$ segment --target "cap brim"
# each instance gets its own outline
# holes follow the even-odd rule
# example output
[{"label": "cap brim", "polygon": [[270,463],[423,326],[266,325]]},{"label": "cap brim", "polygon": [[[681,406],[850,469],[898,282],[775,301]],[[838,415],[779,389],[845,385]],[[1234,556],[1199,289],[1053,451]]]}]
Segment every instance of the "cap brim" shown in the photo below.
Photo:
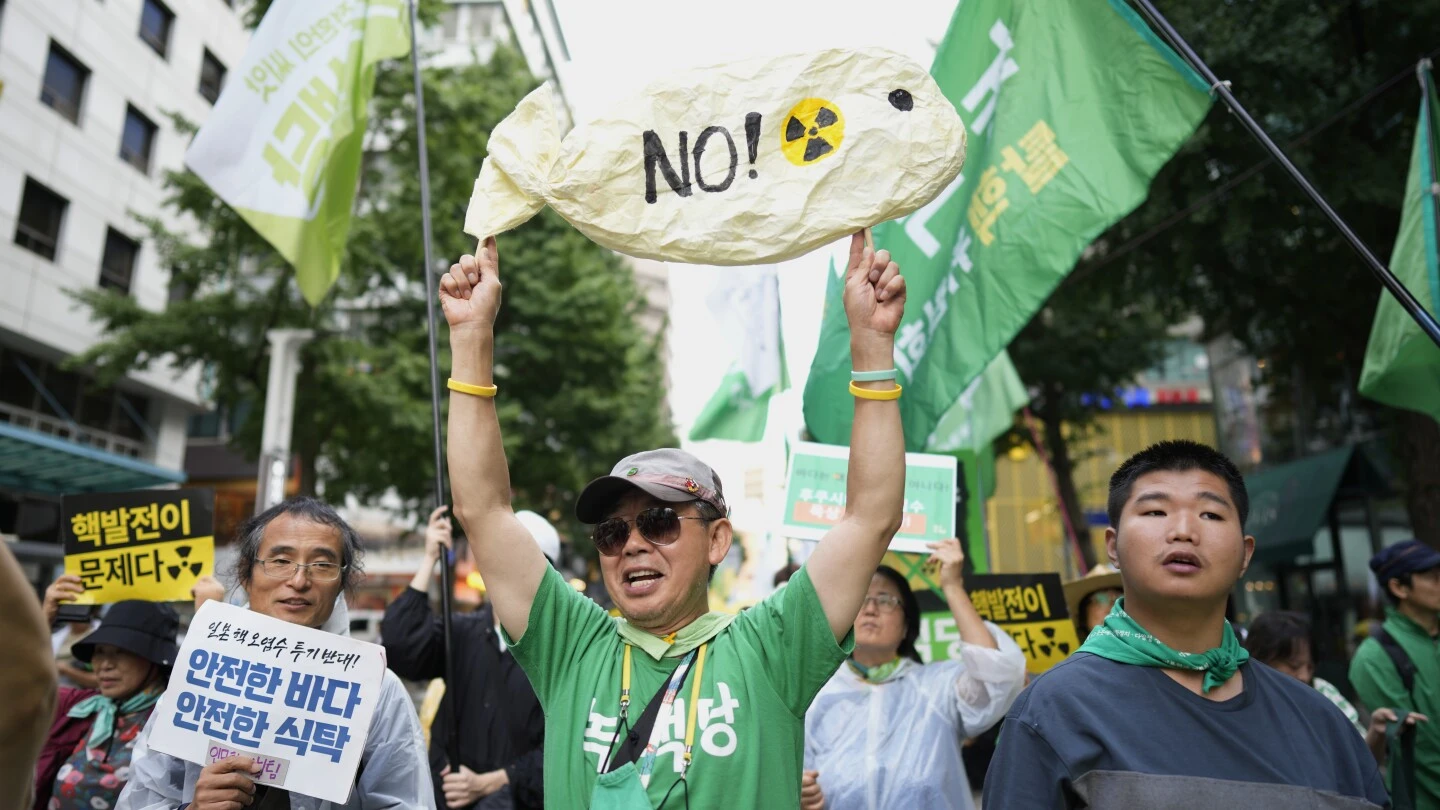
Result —
[{"label": "cap brim", "polygon": [[669,503],[688,502],[698,500],[696,494],[652,482],[637,481],[617,476],[605,476],[591,481],[582,492],[576,502],[575,515],[584,524],[596,524],[605,519],[610,508],[621,498],[638,489],[659,500]]},{"label": "cap brim", "polygon": [[72,653],[76,659],[90,664],[96,645],[107,644],[132,653],[162,666],[173,666],[180,648],[172,641],[167,643],[153,636],[127,627],[103,626],[94,631],[72,646]]}]

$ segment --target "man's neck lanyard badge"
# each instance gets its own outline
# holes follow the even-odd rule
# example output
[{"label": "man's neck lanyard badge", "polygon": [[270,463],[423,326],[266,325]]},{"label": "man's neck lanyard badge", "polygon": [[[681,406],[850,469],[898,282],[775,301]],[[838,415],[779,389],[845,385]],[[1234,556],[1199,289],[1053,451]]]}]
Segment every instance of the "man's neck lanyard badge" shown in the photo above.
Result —
[{"label": "man's neck lanyard badge", "polygon": [[[679,782],[683,782],[693,759],[693,748],[697,721],[698,703],[708,649],[708,642],[685,656],[670,677],[664,691],[660,706],[661,714],[672,705],[692,666],[695,670],[687,713],[685,741]],[[630,704],[632,661],[632,646],[626,643],[623,658],[619,722],[601,771],[607,771],[616,744],[630,728],[628,715]],[[654,769],[662,726],[657,717],[646,745],[636,763],[642,786],[647,788]]]}]

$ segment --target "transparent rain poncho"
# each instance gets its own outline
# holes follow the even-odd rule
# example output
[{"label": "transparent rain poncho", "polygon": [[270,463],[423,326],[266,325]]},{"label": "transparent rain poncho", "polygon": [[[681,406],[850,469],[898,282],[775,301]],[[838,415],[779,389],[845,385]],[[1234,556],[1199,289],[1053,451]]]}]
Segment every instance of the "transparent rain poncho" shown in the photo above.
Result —
[{"label": "transparent rain poncho", "polygon": [[998,651],[961,642],[959,659],[924,665],[906,661],[881,684],[868,684],[850,665],[842,665],[812,703],[806,715],[805,769],[818,771],[827,810],[883,810],[889,808],[926,808],[930,810],[970,810],[974,806],[960,751],[964,739],[977,736],[1001,720],[1024,686],[1025,657],[1009,634],[987,621],[986,627],[999,646]]},{"label": "transparent rain poncho", "polygon": [[[401,680],[386,668],[375,713],[372,718],[356,782],[346,803],[340,804],[292,793],[289,797],[291,810],[381,810],[418,808],[435,810],[434,790],[422,730],[412,702]],[[173,810],[192,800],[202,766],[148,748],[149,733],[157,715],[153,714],[134,746],[129,781],[118,802],[115,810]],[[348,636],[348,621],[342,597],[322,630]]]}]

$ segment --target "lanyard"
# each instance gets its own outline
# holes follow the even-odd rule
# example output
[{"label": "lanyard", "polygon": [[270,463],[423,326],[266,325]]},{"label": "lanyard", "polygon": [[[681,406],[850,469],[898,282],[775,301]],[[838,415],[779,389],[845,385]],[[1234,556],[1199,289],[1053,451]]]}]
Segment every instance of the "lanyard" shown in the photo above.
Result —
[{"label": "lanyard", "polygon": [[[672,674],[662,698],[661,713],[674,702],[680,685],[691,665],[695,665],[696,675],[691,687],[690,703],[688,707],[684,749],[681,771],[682,780],[693,760],[693,749],[698,707],[698,702],[708,648],[708,642],[687,655]],[[653,771],[661,729],[660,717],[658,715],[646,747],[637,763],[642,786],[647,786]],[[620,706],[620,727],[627,726],[631,684],[631,645],[626,644],[623,658]]]},{"label": "lanyard", "polygon": [[[686,727],[685,744],[681,773],[682,779],[692,761],[692,752],[697,713],[697,706],[708,646],[707,642],[698,649],[698,663],[695,662],[697,651],[689,653],[671,676],[662,701],[660,715],[664,715],[666,709],[672,705],[680,685],[691,665],[695,663],[696,676],[692,683]],[[652,728],[650,738],[637,764],[642,786],[648,787],[657,754],[657,748],[662,732],[661,716],[657,716],[655,724]]]}]

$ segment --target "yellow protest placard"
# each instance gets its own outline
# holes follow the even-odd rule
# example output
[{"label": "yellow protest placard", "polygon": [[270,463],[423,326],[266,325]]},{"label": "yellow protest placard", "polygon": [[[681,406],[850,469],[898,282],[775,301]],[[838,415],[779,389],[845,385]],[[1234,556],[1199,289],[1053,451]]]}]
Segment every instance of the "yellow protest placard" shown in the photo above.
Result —
[{"label": "yellow protest placard", "polygon": [[[1078,634],[1069,615],[1058,572],[1019,574],[971,574],[966,576],[965,585],[972,604],[982,619],[992,622],[1010,634],[1025,655],[1029,674],[1038,676],[1079,648]],[[960,634],[940,591],[937,572],[925,568],[926,555],[891,553],[883,561],[906,577],[916,594],[921,613],[921,628],[916,647],[929,662],[959,657]]]},{"label": "yellow protest placard", "polygon": [[197,578],[214,574],[213,492],[208,490],[145,490],[66,496],[62,499],[62,531],[65,550],[65,573],[80,576],[86,592],[75,601],[79,604],[101,604],[130,599],[154,601],[188,601]]}]

